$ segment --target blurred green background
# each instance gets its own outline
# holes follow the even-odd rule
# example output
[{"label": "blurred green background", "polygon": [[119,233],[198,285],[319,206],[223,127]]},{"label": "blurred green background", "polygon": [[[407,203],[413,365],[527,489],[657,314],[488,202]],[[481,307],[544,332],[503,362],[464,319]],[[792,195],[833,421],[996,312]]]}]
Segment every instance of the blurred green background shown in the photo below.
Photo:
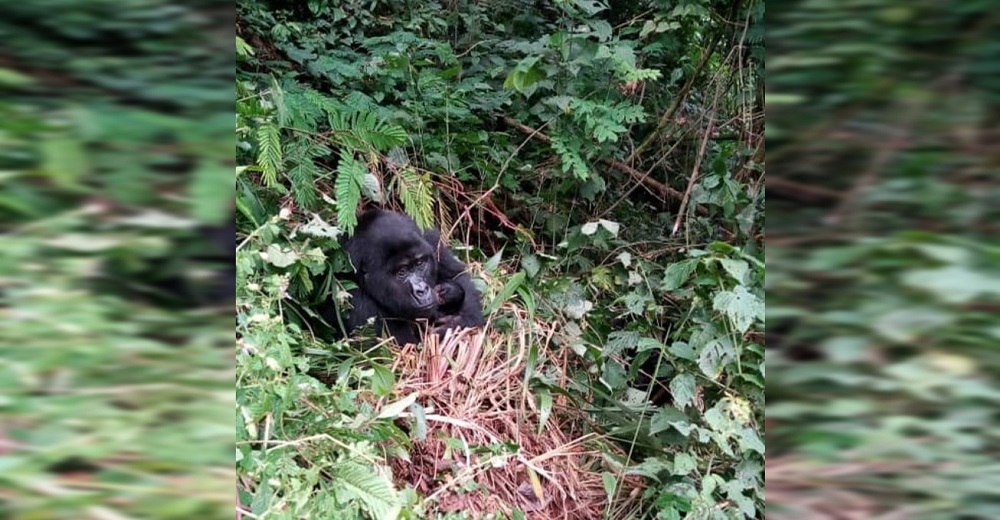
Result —
[{"label": "blurred green background", "polygon": [[1000,103],[1000,16],[993,1],[811,1],[769,3],[768,27],[767,136],[771,172],[767,182],[771,235],[767,241],[768,369],[767,399],[769,516],[776,518],[1000,518],[1000,465],[996,457],[1000,323],[1000,175]]},{"label": "blurred green background", "polygon": [[47,0],[32,2],[3,2],[0,11],[0,218],[4,254],[0,254],[0,518],[33,519],[77,518],[98,519],[231,517],[233,504],[233,429],[232,206],[234,179],[234,7],[226,2],[107,1]]}]

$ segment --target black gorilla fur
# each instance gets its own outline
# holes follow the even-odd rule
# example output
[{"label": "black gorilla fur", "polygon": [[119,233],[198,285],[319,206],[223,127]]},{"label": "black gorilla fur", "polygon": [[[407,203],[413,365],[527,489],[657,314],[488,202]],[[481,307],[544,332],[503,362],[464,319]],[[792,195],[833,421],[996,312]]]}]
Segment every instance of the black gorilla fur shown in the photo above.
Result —
[{"label": "black gorilla fur", "polygon": [[[394,337],[400,344],[420,342],[421,326],[430,325],[440,334],[451,328],[482,326],[485,322],[479,295],[463,263],[442,243],[439,230],[421,231],[412,219],[403,214],[373,209],[362,215],[354,234],[344,245],[355,271],[354,280],[359,287],[351,291],[352,310],[346,318],[347,334],[374,318],[375,331]],[[327,306],[319,312],[329,324],[339,323],[334,306]]]}]

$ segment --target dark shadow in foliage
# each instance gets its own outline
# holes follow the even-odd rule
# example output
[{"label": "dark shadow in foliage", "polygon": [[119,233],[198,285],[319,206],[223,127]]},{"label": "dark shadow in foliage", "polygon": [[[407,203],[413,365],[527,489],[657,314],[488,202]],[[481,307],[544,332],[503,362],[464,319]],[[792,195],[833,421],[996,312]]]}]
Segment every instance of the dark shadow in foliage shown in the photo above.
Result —
[{"label": "dark shadow in foliage", "polygon": [[235,216],[222,224],[201,226],[188,236],[173,238],[169,254],[162,257],[150,259],[136,266],[133,257],[112,259],[107,262],[97,283],[97,289],[163,308],[178,310],[208,307],[235,307],[236,270],[235,265],[236,233]]}]

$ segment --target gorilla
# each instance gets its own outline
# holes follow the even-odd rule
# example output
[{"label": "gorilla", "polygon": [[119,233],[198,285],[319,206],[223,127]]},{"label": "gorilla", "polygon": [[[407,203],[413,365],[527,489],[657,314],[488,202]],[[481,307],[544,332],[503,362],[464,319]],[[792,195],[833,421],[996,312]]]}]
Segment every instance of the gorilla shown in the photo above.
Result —
[{"label": "gorilla", "polygon": [[461,285],[453,281],[445,281],[439,283],[435,288],[435,292],[437,300],[437,312],[434,321],[435,326],[442,330],[446,330],[450,328],[461,327],[460,323],[462,318],[461,310],[465,297],[465,291]]},{"label": "gorilla", "polygon": [[[481,326],[485,324],[480,298],[463,263],[443,244],[438,230],[421,231],[412,219],[403,214],[372,209],[361,216],[354,235],[343,244],[355,271],[352,279],[358,287],[350,292],[352,308],[345,321],[346,334],[365,324],[372,318],[377,332],[394,338],[400,344],[420,342],[422,326],[431,326],[439,335],[452,328]],[[324,305],[317,310],[329,324],[342,323],[335,305]]]}]

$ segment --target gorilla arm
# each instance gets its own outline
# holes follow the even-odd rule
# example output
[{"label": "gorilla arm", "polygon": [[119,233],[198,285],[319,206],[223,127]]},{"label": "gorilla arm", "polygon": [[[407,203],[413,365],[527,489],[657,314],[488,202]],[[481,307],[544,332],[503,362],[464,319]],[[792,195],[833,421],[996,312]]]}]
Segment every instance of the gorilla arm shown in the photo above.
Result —
[{"label": "gorilla arm", "polygon": [[485,325],[485,319],[483,315],[479,292],[475,287],[465,265],[460,261],[442,241],[438,230],[434,229],[423,232],[425,239],[436,248],[438,267],[437,283],[456,283],[464,292],[461,303],[455,312],[446,316],[440,316],[439,321],[444,328],[465,327],[479,327]]}]

